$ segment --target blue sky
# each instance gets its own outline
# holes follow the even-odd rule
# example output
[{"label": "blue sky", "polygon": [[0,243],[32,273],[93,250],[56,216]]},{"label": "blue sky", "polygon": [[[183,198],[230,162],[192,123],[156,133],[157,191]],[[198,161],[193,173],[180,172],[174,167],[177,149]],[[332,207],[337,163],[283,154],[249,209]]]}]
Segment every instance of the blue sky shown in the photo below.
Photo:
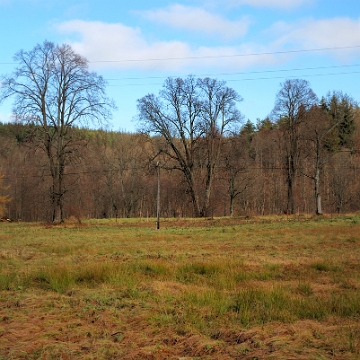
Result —
[{"label": "blue sky", "polygon": [[[13,56],[19,50],[29,50],[46,39],[58,43],[67,43],[90,61],[90,68],[108,80],[108,95],[114,99],[118,108],[111,121],[111,128],[115,130],[136,131],[136,125],[132,119],[137,115],[136,100],[150,93],[157,94],[168,76],[184,77],[190,74],[200,77],[207,76],[225,81],[244,98],[239,107],[245,118],[255,123],[258,118],[263,119],[271,112],[280,84],[288,78],[299,78],[308,80],[313,90],[320,97],[333,90],[346,92],[360,103],[360,0],[179,0],[175,1],[159,0],[148,1],[138,0],[127,1],[93,0],[0,0],[0,74],[8,74],[14,69]],[[11,102],[7,101],[0,106],[0,121],[11,121]]]}]

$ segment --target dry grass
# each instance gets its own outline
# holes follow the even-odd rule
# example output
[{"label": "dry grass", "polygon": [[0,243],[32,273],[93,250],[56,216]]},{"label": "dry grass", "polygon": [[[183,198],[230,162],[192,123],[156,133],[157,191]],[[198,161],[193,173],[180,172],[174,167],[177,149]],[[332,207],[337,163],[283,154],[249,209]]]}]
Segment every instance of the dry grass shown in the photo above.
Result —
[{"label": "dry grass", "polygon": [[360,219],[356,214],[332,218],[278,217],[163,221],[161,230],[154,230],[154,221],[134,220],[71,222],[56,227],[38,224],[0,224],[0,359],[260,359],[360,359]]}]

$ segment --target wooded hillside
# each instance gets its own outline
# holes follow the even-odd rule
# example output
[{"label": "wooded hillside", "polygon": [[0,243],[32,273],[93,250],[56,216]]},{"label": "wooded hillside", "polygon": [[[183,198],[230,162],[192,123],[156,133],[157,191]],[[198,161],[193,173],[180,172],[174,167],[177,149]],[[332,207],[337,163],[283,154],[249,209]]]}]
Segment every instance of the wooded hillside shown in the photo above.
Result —
[{"label": "wooded hillside", "polygon": [[[216,216],[297,213],[335,213],[359,210],[360,198],[360,109],[348,97],[334,92],[323,98],[320,104],[306,109],[298,109],[302,116],[292,125],[287,117],[281,116],[278,120],[270,119],[259,120],[256,125],[248,121],[235,133],[212,133],[211,146],[221,141],[221,150],[213,168],[213,176],[208,208],[204,216]],[[175,158],[168,149],[169,143],[160,135],[126,133],[71,127],[72,144],[67,148],[69,159],[64,170],[65,192],[63,196],[64,218],[156,217],[157,183],[157,162],[161,166],[161,217],[191,217],[195,215],[189,185]],[[0,124],[0,172],[3,176],[1,197],[9,196],[10,200],[3,209],[3,216],[24,221],[52,221],[51,192],[52,181],[46,156],[36,142],[38,129],[35,124]],[[209,135],[204,134],[194,149],[192,167],[195,188],[199,197],[205,191],[209,164]],[[293,197],[293,204],[289,208],[289,196]],[[289,179],[293,193],[289,195]],[[175,143],[182,139],[172,139]]]}]

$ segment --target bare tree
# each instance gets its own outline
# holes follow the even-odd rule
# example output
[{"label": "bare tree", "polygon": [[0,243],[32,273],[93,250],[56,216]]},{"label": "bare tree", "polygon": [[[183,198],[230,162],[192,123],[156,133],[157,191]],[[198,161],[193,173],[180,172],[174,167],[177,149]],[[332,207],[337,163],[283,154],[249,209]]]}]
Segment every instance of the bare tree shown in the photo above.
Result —
[{"label": "bare tree", "polygon": [[245,125],[239,135],[228,137],[224,143],[224,146],[222,151],[221,160],[222,178],[224,178],[227,184],[227,193],[229,197],[229,210],[230,216],[234,216],[234,211],[235,199],[245,192],[248,187],[253,183],[254,177],[247,169],[249,165],[253,160],[249,155],[250,150],[251,138],[254,134],[254,127],[250,128]]},{"label": "bare tree", "polygon": [[309,111],[304,122],[302,123],[301,138],[303,145],[301,149],[303,160],[305,162],[309,162],[309,166],[303,166],[302,174],[313,181],[315,202],[315,212],[318,216],[323,214],[322,205],[322,199],[320,189],[320,185],[321,173],[327,160],[333,153],[330,149],[333,145],[335,138],[333,134],[338,123],[332,121],[331,116],[325,112],[323,108],[318,106],[313,106]]},{"label": "bare tree", "polygon": [[[243,100],[234,90],[225,86],[225,82],[207,78],[198,80],[191,76],[185,79],[177,78],[178,79],[168,78],[165,82],[163,89],[158,97],[150,94],[138,100],[140,130],[159,135],[165,139],[165,146],[158,150],[174,162],[173,168],[181,171],[185,178],[193,205],[195,216],[207,216],[209,212],[210,196],[215,172],[215,168],[218,161],[223,137],[230,127],[241,120],[240,112],[236,108],[236,103]],[[202,171],[196,171],[199,167]]]},{"label": "bare tree", "polygon": [[314,190],[316,209],[316,214],[320,215],[323,213],[322,208],[322,203],[320,191],[320,184],[321,174],[325,164],[329,158],[339,151],[351,151],[353,144],[353,134],[355,130],[354,118],[355,110],[357,106],[356,102],[349,96],[340,92],[333,92],[332,94],[328,93],[326,98],[322,98],[321,102],[319,106],[314,106],[309,110],[301,127],[301,139],[306,141],[306,145],[302,150],[305,155],[306,160],[312,160],[313,165],[307,172],[303,172],[304,175],[312,179],[314,183]]},{"label": "bare tree", "polygon": [[105,96],[105,82],[103,78],[88,70],[87,60],[74,52],[69,45],[59,45],[46,41],[42,44],[37,44],[30,52],[22,50],[15,55],[14,60],[19,64],[12,75],[3,77],[0,101],[11,96],[15,97],[13,109],[17,121],[34,123],[38,141],[38,145],[47,155],[49,168],[52,178],[51,196],[53,211],[52,220],[56,223],[63,222],[63,197],[66,191],[63,181],[65,174],[65,167],[71,158],[76,148],[72,131],[72,127],[76,125],[105,122],[110,116],[110,110],[115,105]]},{"label": "bare tree", "polygon": [[299,153],[298,145],[299,137],[299,125],[306,115],[306,111],[312,106],[318,102],[317,97],[310,87],[309,81],[298,79],[294,79],[288,80],[281,84],[281,88],[276,97],[275,105],[271,115],[278,120],[284,132],[285,138],[286,140],[284,146],[286,156],[285,157],[285,161],[287,190],[287,212],[290,214],[294,213],[295,206],[294,197],[294,183],[296,175],[296,170]]}]

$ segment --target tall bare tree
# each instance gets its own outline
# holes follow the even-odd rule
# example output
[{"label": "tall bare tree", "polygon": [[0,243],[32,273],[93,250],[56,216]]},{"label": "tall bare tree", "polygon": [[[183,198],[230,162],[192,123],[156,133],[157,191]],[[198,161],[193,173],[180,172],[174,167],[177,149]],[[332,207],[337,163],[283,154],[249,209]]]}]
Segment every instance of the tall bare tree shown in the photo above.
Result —
[{"label": "tall bare tree", "polygon": [[322,200],[320,192],[320,184],[321,174],[325,164],[329,158],[339,151],[351,151],[353,147],[353,134],[355,130],[354,118],[355,110],[357,106],[356,102],[348,95],[341,92],[327,93],[326,98],[322,98],[319,106],[314,106],[309,110],[301,127],[301,138],[307,142],[306,146],[302,150],[307,160],[312,160],[312,165],[308,171],[302,173],[306,176],[312,179],[314,184],[314,191],[316,208],[315,212],[319,215],[323,214],[322,205]]},{"label": "tall bare tree", "polygon": [[229,197],[229,212],[230,216],[234,216],[235,199],[245,192],[247,188],[253,183],[253,177],[247,169],[249,165],[253,160],[249,155],[252,138],[255,133],[255,127],[249,121],[243,126],[239,135],[228,137],[224,143],[221,156],[220,155],[221,160],[222,178],[227,182],[227,193]]},{"label": "tall bare tree", "polygon": [[304,143],[301,147],[302,157],[304,162],[309,163],[309,166],[303,166],[302,174],[313,181],[315,204],[315,212],[318,216],[323,214],[322,203],[322,199],[320,189],[320,184],[321,174],[328,158],[334,153],[331,149],[333,150],[336,139],[334,136],[334,131],[338,123],[332,121],[331,116],[325,112],[321,106],[313,106],[309,111],[304,122],[301,124],[301,134],[300,139]]},{"label": "tall bare tree", "polygon": [[173,168],[179,170],[183,173],[193,205],[195,216],[207,216],[209,212],[210,197],[213,181],[222,143],[222,139],[226,132],[230,130],[231,126],[240,121],[241,116],[235,105],[243,99],[232,89],[225,86],[225,82],[207,78],[198,80],[191,76],[185,79],[177,78],[178,79],[168,78],[165,82],[163,88],[158,97],[150,94],[138,100],[140,130],[159,135],[165,139],[164,147],[158,150],[174,162]]},{"label": "tall bare tree", "polygon": [[279,121],[284,132],[285,140],[284,148],[285,150],[285,162],[287,190],[287,212],[290,214],[294,213],[295,206],[294,197],[294,183],[296,175],[296,170],[299,151],[298,147],[299,137],[299,125],[303,120],[306,115],[308,109],[318,102],[317,97],[311,88],[308,81],[300,79],[289,79],[280,85],[281,87],[276,96],[275,105],[271,115]]},{"label": "tall bare tree", "polygon": [[15,55],[14,60],[18,64],[12,75],[3,77],[0,97],[0,101],[11,96],[15,97],[13,111],[17,121],[34,123],[38,141],[37,145],[46,153],[50,172],[52,177],[51,197],[53,210],[52,220],[56,223],[63,222],[63,197],[66,191],[64,185],[65,167],[76,150],[72,128],[75,125],[106,122],[110,117],[113,104],[106,96],[105,91],[106,84],[103,78],[88,70],[88,63],[86,59],[75,53],[69,45],[56,45],[51,42],[46,41],[42,44],[38,44],[30,51],[20,51]]}]

